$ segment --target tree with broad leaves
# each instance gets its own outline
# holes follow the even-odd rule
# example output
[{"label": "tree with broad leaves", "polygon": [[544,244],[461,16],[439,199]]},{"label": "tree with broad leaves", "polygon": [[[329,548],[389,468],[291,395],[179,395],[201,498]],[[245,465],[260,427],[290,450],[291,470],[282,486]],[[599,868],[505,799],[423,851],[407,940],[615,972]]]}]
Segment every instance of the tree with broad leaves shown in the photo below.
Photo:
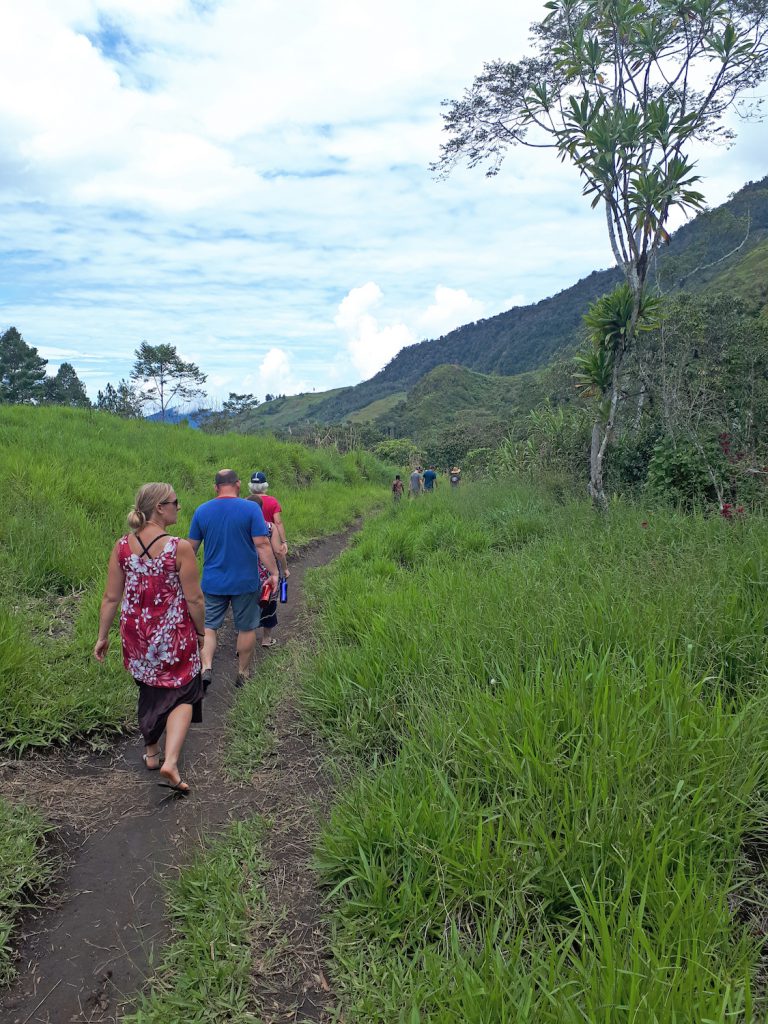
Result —
[{"label": "tree with broad leaves", "polygon": [[758,102],[744,99],[768,75],[768,0],[548,0],[546,18],[532,26],[535,54],[515,63],[496,61],[487,65],[461,99],[448,102],[443,124],[449,136],[433,169],[445,175],[461,159],[473,167],[487,162],[489,175],[497,173],[510,145],[554,148],[562,160],[571,160],[584,179],[584,194],[604,208],[611,248],[632,295],[631,319],[612,360],[608,413],[598,444],[591,449],[589,491],[596,506],[605,507],[604,458],[614,434],[626,357],[635,343],[647,279],[659,246],[668,240],[667,224],[672,210],[695,212],[705,204],[689,153],[691,144],[705,140],[730,141],[734,134],[721,123],[727,111],[738,104],[743,116],[754,113]]},{"label": "tree with broad leaves", "polygon": [[10,327],[0,338],[0,402],[15,404],[37,404],[44,398],[47,360],[39,356],[37,348],[27,345],[15,327]]},{"label": "tree with broad leaves", "polygon": [[55,376],[46,378],[44,385],[44,401],[49,404],[83,408],[90,408],[91,404],[87,396],[84,386],[71,363],[63,362],[60,366]]},{"label": "tree with broad leaves", "polygon": [[177,401],[183,403],[199,398],[204,394],[201,387],[208,379],[195,363],[182,361],[173,345],[169,344],[151,345],[145,340],[135,352],[135,361],[131,374],[131,380],[140,383],[144,388],[137,393],[140,402],[155,404],[160,412],[163,423],[172,402]]}]

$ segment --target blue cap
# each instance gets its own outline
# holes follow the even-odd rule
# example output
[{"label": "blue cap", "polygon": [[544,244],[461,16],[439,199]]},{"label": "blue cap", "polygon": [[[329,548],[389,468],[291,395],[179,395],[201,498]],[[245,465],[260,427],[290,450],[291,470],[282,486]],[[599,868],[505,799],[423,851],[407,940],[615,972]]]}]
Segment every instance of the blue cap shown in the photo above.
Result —
[{"label": "blue cap", "polygon": [[250,480],[251,483],[258,483],[260,484],[267,483],[267,478],[264,473],[259,471],[260,472],[255,472],[251,475]]}]

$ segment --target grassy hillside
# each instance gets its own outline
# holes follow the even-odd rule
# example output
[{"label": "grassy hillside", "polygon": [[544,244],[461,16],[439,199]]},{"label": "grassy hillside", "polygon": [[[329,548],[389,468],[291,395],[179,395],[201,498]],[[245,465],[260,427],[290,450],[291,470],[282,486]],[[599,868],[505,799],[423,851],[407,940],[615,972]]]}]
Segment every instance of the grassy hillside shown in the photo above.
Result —
[{"label": "grassy hillside", "polygon": [[343,388],[319,393],[307,393],[275,399],[261,404],[237,420],[235,428],[238,433],[251,433],[259,431],[278,431],[298,422],[314,420],[317,408],[327,400],[331,400],[349,388]]},{"label": "grassy hillside", "polygon": [[378,500],[387,476],[373,458],[357,453],[345,456],[263,438],[205,435],[184,428],[118,419],[104,414],[63,409],[0,406],[0,750],[15,752],[116,729],[132,719],[133,685],[125,676],[116,644],[104,669],[90,657],[97,626],[97,614],[109,552],[115,540],[126,531],[125,515],[139,486],[149,480],[165,480],[175,485],[182,504],[176,533],[185,536],[194,507],[213,495],[213,475],[221,466],[232,466],[246,478],[255,468],[267,471],[273,491],[282,501],[289,538],[294,546],[340,529]]},{"label": "grassy hillside", "polygon": [[766,1020],[763,839],[768,805],[768,700],[766,696],[768,532],[761,518],[736,523],[616,504],[600,524],[584,501],[553,500],[529,487],[498,482],[405,505],[369,524],[351,551],[317,577],[315,645],[302,670],[306,713],[358,770],[333,810],[317,858],[333,906],[334,982],[350,1019],[363,1023],[437,1021],[442,1024],[737,1021],[753,1024]]},{"label": "grassy hillside", "polygon": [[377,424],[393,430],[397,436],[405,436],[420,440],[430,431],[441,430],[464,420],[498,420],[507,422],[524,415],[544,399],[546,390],[545,377],[536,371],[511,377],[505,377],[482,374],[457,365],[438,366],[424,376],[408,393],[407,398],[376,418]]},{"label": "grassy hillside", "polygon": [[400,403],[406,400],[408,392],[393,392],[393,394],[377,400],[350,414],[347,420],[352,423],[359,423],[375,421],[384,421]]},{"label": "grassy hillside", "polygon": [[709,287],[713,291],[721,291],[742,298],[748,305],[757,305],[764,308],[768,307],[768,240],[755,248],[745,256],[714,277]]}]

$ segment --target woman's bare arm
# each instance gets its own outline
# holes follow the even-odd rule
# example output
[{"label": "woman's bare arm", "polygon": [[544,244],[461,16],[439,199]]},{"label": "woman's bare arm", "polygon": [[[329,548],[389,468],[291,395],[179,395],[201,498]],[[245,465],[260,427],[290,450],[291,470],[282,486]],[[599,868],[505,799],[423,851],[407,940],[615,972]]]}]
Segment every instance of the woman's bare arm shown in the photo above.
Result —
[{"label": "woman's bare arm", "polygon": [[115,615],[122,598],[125,579],[123,571],[119,564],[117,552],[118,547],[116,543],[109,559],[107,582],[100,609],[98,638],[92,655],[99,661],[103,662],[109,648],[109,632],[114,621]]}]

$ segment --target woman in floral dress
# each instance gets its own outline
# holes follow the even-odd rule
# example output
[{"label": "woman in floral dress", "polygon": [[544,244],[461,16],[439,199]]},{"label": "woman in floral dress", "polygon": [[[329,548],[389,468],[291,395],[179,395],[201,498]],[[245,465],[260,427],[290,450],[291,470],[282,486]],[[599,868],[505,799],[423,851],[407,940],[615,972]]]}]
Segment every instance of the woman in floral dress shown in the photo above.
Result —
[{"label": "woman in floral dress", "polygon": [[[147,769],[160,771],[168,787],[185,796],[190,788],[181,779],[178,768],[179,756],[191,722],[202,722],[203,689],[199,651],[204,639],[204,603],[194,551],[188,541],[167,535],[164,529],[177,521],[179,503],[174,490],[168,483],[147,483],[140,489],[127,521],[133,532],[118,540],[110,556],[107,583],[101,606],[98,639],[93,652],[97,661],[103,661],[109,647],[109,633],[117,608],[121,607],[120,626],[124,664],[139,687],[138,721],[146,745],[143,759]],[[164,731],[166,736],[164,761],[158,745]]]}]

